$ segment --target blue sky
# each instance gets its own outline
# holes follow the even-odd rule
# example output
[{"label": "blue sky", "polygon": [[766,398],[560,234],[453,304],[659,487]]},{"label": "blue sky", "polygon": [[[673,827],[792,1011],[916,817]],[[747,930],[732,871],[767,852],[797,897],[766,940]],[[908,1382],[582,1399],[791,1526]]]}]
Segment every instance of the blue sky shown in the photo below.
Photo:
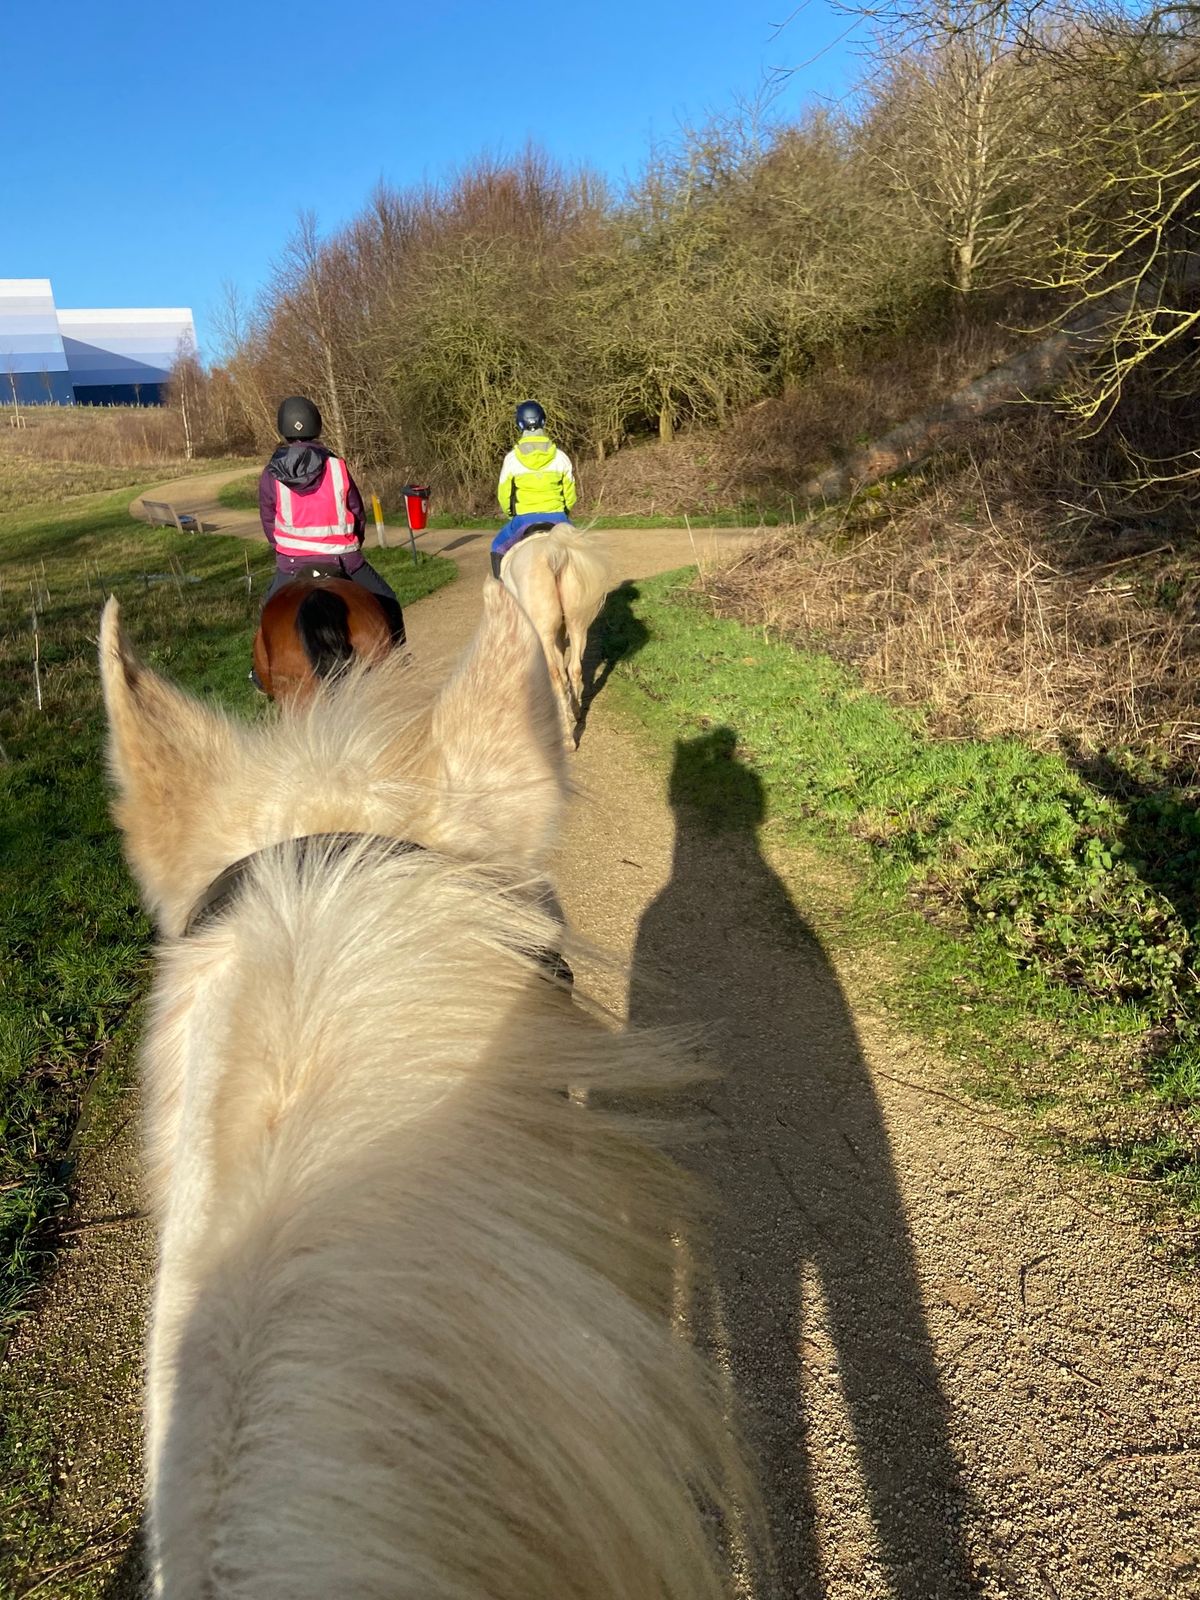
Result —
[{"label": "blue sky", "polygon": [[799,66],[774,108],[787,115],[814,96],[844,95],[856,71],[844,17],[822,0],[809,0],[776,38],[773,25],[791,14],[794,0],[652,0],[648,3],[497,4],[490,0],[265,4],[260,0],[152,0],[43,0],[11,8],[4,24],[4,203],[0,208],[0,277],[51,277],[60,307],[191,305],[204,348],[225,280],[253,294],[303,207],[313,209],[323,231],[352,216],[381,177],[399,186],[440,177],[481,151],[504,155],[533,140],[564,162],[585,160],[618,180],[637,169],[654,140],[668,141],[685,122],[757,93],[771,67]]}]

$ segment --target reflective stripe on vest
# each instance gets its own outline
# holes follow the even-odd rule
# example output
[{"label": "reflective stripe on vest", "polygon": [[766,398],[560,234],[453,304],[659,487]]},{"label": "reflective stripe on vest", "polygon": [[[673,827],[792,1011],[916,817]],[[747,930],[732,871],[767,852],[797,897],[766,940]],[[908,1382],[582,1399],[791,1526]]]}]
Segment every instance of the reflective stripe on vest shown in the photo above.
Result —
[{"label": "reflective stripe on vest", "polygon": [[[352,519],[347,514],[348,473],[345,463],[340,458],[329,456],[320,485],[310,494],[297,497],[288,486],[276,480],[276,554],[294,558],[340,557],[357,546]],[[313,521],[295,519],[313,517]]]}]

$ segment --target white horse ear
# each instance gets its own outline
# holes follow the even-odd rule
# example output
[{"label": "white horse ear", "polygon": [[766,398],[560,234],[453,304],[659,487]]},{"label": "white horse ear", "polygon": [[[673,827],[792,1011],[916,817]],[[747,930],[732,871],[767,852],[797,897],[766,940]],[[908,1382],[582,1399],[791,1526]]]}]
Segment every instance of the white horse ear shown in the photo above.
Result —
[{"label": "white horse ear", "polygon": [[118,793],[113,814],[125,834],[131,865],[152,904],[159,909],[177,884],[190,845],[194,851],[198,832],[203,831],[215,784],[228,768],[233,746],[229,724],[143,666],[122,634],[118,601],[111,596],[102,613],[100,636],[100,671],[109,726],[109,768]]},{"label": "white horse ear", "polygon": [[528,618],[502,584],[490,579],[485,583],[483,616],[466,657],[437,700],[433,712],[432,741],[442,767],[437,807],[439,830],[460,849],[475,855],[537,860],[553,845],[568,790],[560,717],[542,647]]}]

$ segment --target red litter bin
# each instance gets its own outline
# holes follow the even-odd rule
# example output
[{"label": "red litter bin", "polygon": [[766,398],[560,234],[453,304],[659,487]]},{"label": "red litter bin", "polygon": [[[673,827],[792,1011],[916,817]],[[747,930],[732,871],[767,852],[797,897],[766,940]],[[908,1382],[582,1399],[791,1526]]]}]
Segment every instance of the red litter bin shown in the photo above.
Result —
[{"label": "red litter bin", "polygon": [[423,531],[427,527],[428,505],[430,490],[428,486],[406,484],[403,491],[409,528],[413,532]]}]

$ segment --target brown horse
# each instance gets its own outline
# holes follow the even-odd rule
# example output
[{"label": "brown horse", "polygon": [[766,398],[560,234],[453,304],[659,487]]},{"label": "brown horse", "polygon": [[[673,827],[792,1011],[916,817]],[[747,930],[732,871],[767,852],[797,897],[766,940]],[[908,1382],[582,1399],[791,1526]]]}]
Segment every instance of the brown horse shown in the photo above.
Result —
[{"label": "brown horse", "polygon": [[352,581],[338,577],[299,577],[286,584],[265,604],[253,645],[253,663],[258,680],[268,697],[299,704],[309,699],[321,683],[361,658],[375,665],[404,637],[386,600]]}]

